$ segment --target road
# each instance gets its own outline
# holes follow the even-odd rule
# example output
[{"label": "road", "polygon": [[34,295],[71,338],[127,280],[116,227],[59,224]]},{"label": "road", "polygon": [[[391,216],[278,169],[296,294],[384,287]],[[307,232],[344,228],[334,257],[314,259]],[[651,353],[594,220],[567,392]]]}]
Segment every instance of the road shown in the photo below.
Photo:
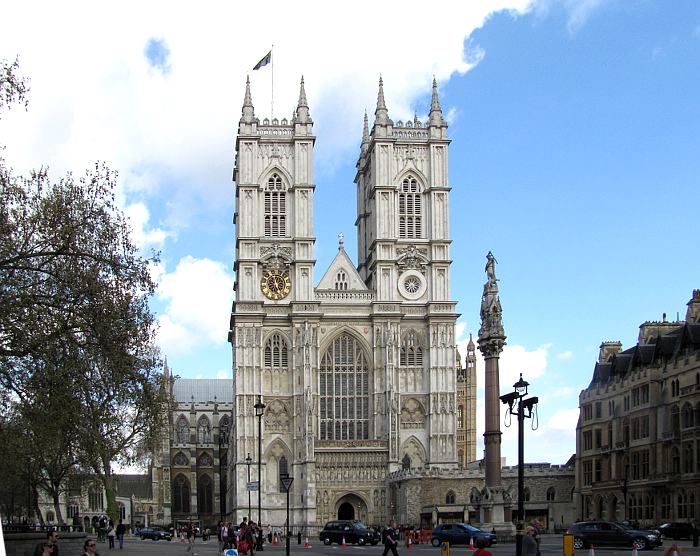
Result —
[{"label": "road", "polygon": [[[220,556],[216,541],[203,542],[197,538],[193,555],[187,552],[187,543],[143,540],[135,538],[126,538],[124,550],[108,551],[106,543],[98,543],[97,551],[103,556],[109,556],[110,552],[118,552],[113,556],[130,556],[136,554],[194,556]],[[305,549],[293,539],[290,552],[298,556],[382,556],[383,546],[366,546],[362,547],[351,545],[344,549],[337,545],[325,546],[316,539],[311,540],[312,548]],[[543,556],[558,556],[562,554],[562,535],[544,535],[542,539],[541,550]],[[400,556],[440,556],[440,550],[429,545],[415,545],[409,550],[401,544],[398,551]],[[490,549],[494,556],[515,556],[515,544],[499,544]],[[633,556],[631,549],[603,549],[595,548],[595,556]],[[700,548],[692,546],[691,541],[676,541],[682,552],[677,556],[700,556]],[[285,546],[266,546],[264,551],[257,556],[285,556]],[[667,540],[662,548],[640,553],[639,556],[663,556],[664,552],[673,542]],[[451,556],[470,556],[472,552],[467,546],[457,546],[451,548]],[[577,556],[591,556],[588,550],[577,552]]]}]

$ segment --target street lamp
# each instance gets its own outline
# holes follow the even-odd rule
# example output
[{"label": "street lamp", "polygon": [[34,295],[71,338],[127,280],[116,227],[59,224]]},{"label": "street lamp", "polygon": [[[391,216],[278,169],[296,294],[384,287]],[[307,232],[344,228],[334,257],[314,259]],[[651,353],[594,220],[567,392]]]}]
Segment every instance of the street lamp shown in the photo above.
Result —
[{"label": "street lamp", "polygon": [[[512,415],[516,415],[518,419],[518,523],[516,535],[516,556],[522,556],[523,552],[522,544],[524,525],[524,419],[532,417],[534,407],[538,402],[538,397],[533,397],[524,399],[528,394],[528,389],[529,383],[523,380],[521,372],[519,380],[513,386],[514,392],[500,396],[502,403],[508,405],[507,411]],[[517,401],[517,409],[513,409]]]},{"label": "street lamp", "polygon": [[266,405],[262,401],[262,396],[258,395],[258,401],[254,406],[255,414],[258,419],[258,536],[256,550],[261,551],[263,550],[263,538],[261,512],[261,492],[262,488],[261,473],[261,457],[262,435],[262,419]]},{"label": "street lamp", "polygon": [[245,459],[247,467],[247,474],[248,506],[248,519],[251,519],[251,504],[250,483],[250,466],[252,462],[252,459],[249,452]]},{"label": "street lamp", "polygon": [[286,541],[285,548],[286,552],[286,556],[290,556],[290,546],[289,523],[289,504],[290,488],[292,484],[294,479],[288,475],[284,475],[281,479],[282,484],[285,489],[287,495],[286,500],[286,528],[285,535]]},{"label": "street lamp", "polygon": [[628,479],[626,471],[624,478],[623,476],[622,490],[624,501],[624,505],[623,522],[627,522],[627,503],[628,483]]}]

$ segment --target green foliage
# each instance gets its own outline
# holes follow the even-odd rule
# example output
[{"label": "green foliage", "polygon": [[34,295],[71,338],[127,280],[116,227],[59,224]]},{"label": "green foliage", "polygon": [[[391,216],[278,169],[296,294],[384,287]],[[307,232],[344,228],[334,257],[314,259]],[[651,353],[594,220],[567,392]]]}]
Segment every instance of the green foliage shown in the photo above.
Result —
[{"label": "green foliage", "polygon": [[0,117],[3,108],[9,107],[14,103],[24,104],[26,108],[28,101],[25,94],[28,92],[28,80],[19,76],[17,72],[19,68],[19,60],[15,59],[14,63],[9,63],[5,60],[0,60]]},{"label": "green foliage", "polygon": [[[42,473],[31,479],[53,493],[74,466],[81,465],[98,475],[106,489],[112,517],[117,517],[111,478],[112,461],[131,462],[144,447],[153,445],[161,430],[163,415],[168,403],[168,388],[162,383],[161,362],[155,343],[155,319],[147,303],[156,288],[149,270],[158,257],[144,258],[132,242],[128,222],[115,203],[116,175],[105,164],[97,164],[79,180],[70,175],[53,182],[44,168],[25,178],[15,177],[0,158],[0,400],[4,401],[0,415],[8,423],[10,412],[28,439],[24,450],[34,457]],[[16,64],[0,64],[1,110],[4,104],[23,101],[27,86],[16,75]]]}]

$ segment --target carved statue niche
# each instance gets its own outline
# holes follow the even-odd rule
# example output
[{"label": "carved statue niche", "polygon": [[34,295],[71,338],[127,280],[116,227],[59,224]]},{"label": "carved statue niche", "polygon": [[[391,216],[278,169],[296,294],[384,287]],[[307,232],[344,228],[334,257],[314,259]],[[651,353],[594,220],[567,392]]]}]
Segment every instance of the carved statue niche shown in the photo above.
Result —
[{"label": "carved statue niche", "polygon": [[409,398],[404,401],[401,411],[401,428],[407,429],[410,428],[423,428],[426,417],[425,410],[420,402],[414,398]]},{"label": "carved statue niche", "polygon": [[288,430],[290,421],[290,416],[289,411],[285,403],[280,400],[274,400],[269,403],[267,410],[265,412],[265,429],[271,432],[284,432]]}]

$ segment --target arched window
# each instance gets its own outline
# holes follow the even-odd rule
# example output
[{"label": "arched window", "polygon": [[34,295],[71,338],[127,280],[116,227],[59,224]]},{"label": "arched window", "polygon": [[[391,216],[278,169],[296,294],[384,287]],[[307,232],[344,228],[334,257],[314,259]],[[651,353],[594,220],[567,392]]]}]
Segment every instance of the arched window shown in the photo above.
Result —
[{"label": "arched window", "polygon": [[341,269],[337,272],[334,288],[336,290],[348,290],[348,281],[346,271]]},{"label": "arched window", "polygon": [[683,459],[683,473],[694,473],[694,460],[693,445],[689,443],[683,447],[684,452]]},{"label": "arched window", "polygon": [[173,460],[173,464],[176,466],[185,466],[189,465],[189,458],[182,452],[178,452],[175,456]]},{"label": "arched window", "polygon": [[463,428],[464,418],[464,408],[461,404],[458,407],[458,429],[462,429]]},{"label": "arched window", "polygon": [[550,487],[547,489],[546,496],[546,500],[549,501],[554,501],[556,493],[554,487]]},{"label": "arched window", "polygon": [[445,503],[448,504],[455,504],[456,497],[454,492],[450,490],[450,491],[447,492],[445,499]]},{"label": "arched window", "polygon": [[402,239],[413,239],[421,237],[421,231],[422,203],[420,187],[415,177],[408,175],[402,182],[399,194],[399,237]]},{"label": "arched window", "polygon": [[211,456],[211,455],[206,452],[203,452],[200,456],[198,462],[198,466],[201,467],[212,467],[213,465],[213,460]]},{"label": "arched window", "polygon": [[176,442],[180,444],[189,444],[189,422],[184,416],[180,416],[177,422],[176,429]]},{"label": "arched window", "polygon": [[104,508],[104,500],[103,493],[102,489],[96,486],[90,486],[88,493],[88,499],[89,507],[91,511],[102,511]]},{"label": "arched window", "polygon": [[264,363],[266,368],[280,370],[286,368],[288,365],[288,354],[287,345],[281,334],[275,333],[266,341],[264,356]]},{"label": "arched window", "polygon": [[172,508],[174,513],[190,513],[190,488],[189,481],[182,475],[177,475],[173,483],[173,487]]},{"label": "arched window", "polygon": [[671,454],[671,472],[676,474],[681,472],[681,463],[680,452],[677,447],[673,447]]},{"label": "arched window", "polygon": [[692,405],[689,403],[685,403],[683,407],[682,418],[682,422],[683,428],[690,428],[694,426],[694,413]]},{"label": "arched window", "polygon": [[286,234],[286,191],[281,177],[276,172],[268,180],[264,195],[264,235],[267,237],[284,237]]},{"label": "arched window", "polygon": [[405,454],[402,460],[402,469],[405,470],[410,470],[411,466],[411,459],[408,454]]},{"label": "arched window", "polygon": [[410,330],[405,336],[402,343],[400,353],[400,367],[413,367],[422,368],[423,364],[422,351],[416,331]]},{"label": "arched window", "polygon": [[524,488],[524,492],[523,501],[525,501],[526,502],[530,500],[530,489],[527,487]]},{"label": "arched window", "polygon": [[50,510],[49,509],[46,513],[46,521],[50,523],[54,521],[55,519],[54,512]]},{"label": "arched window", "polygon": [[197,429],[197,435],[198,443],[203,444],[210,443],[212,442],[211,433],[211,426],[208,418],[204,415],[199,418]]},{"label": "arched window", "polygon": [[198,481],[198,494],[197,492],[198,513],[211,514],[212,512],[212,481],[209,475],[201,475]]},{"label": "arched window", "polygon": [[368,364],[360,343],[351,335],[344,333],[333,341],[321,359],[320,380],[320,440],[349,440],[369,438],[369,393]]},{"label": "arched window", "polygon": [[119,519],[123,521],[126,521],[126,509],[125,505],[121,502],[118,502],[118,505]]},{"label": "arched window", "polygon": [[680,430],[680,412],[678,406],[674,405],[671,409],[671,428],[672,432],[678,433]]},{"label": "arched window", "polygon": [[279,492],[285,493],[286,491],[282,483],[282,479],[289,476],[288,469],[288,464],[287,460],[285,456],[281,456],[278,462],[278,482]]}]

